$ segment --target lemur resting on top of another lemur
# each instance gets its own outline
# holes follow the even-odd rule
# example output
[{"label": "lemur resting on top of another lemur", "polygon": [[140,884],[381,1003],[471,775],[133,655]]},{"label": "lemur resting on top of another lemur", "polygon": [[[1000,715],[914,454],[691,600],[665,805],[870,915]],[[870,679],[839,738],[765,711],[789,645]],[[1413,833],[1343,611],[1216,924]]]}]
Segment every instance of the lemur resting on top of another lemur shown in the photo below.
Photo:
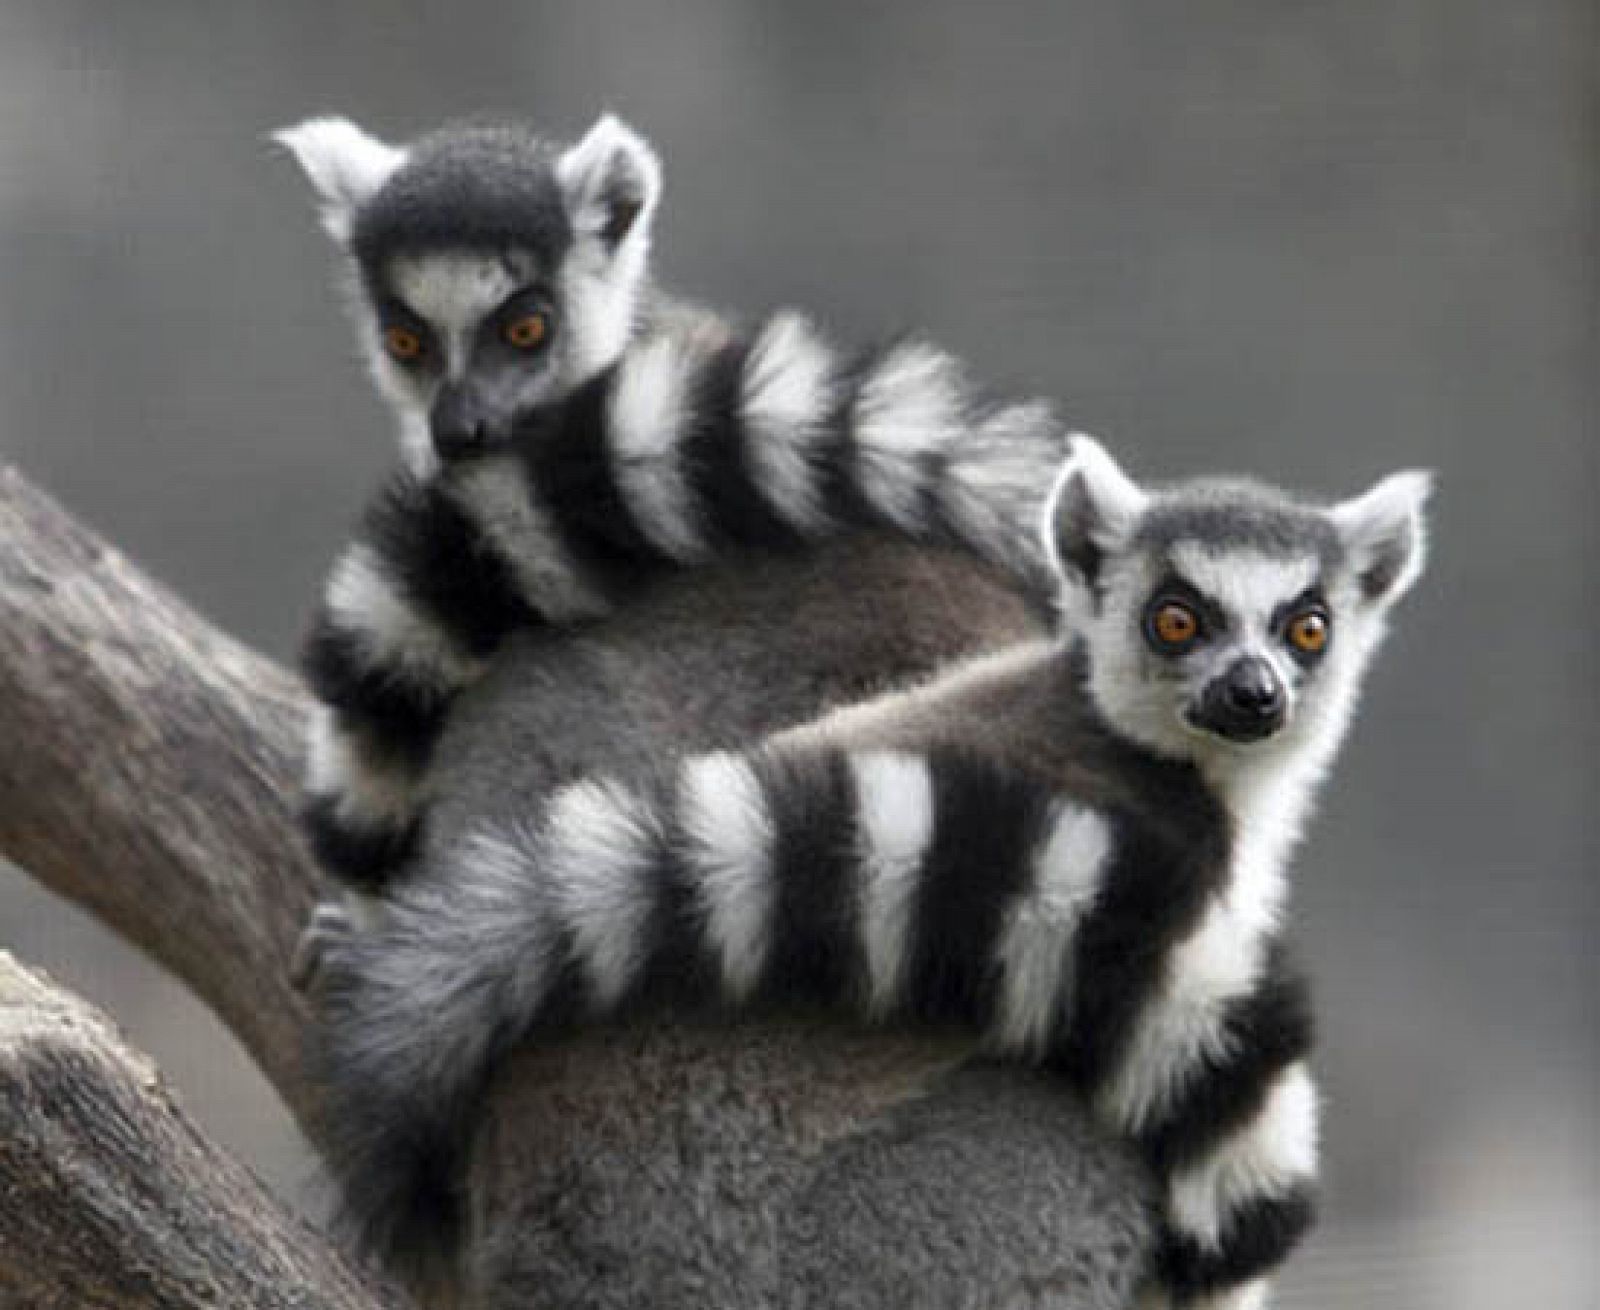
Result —
[{"label": "lemur resting on top of another lemur", "polygon": [[[1022,633],[1028,621],[1018,612],[1001,632],[989,627],[1006,591],[1044,581],[1031,523],[1065,450],[1065,434],[1042,403],[987,405],[975,397],[952,358],[912,340],[853,356],[838,353],[800,315],[778,314],[748,333],[666,300],[649,287],[645,259],[661,181],[655,153],[625,125],[607,116],[565,152],[512,125],[455,127],[397,150],[341,119],[314,120],[280,133],[319,193],[325,225],[355,266],[357,315],[379,387],[397,408],[408,470],[385,486],[332,575],[304,657],[308,681],[324,708],[313,718],[306,826],[323,865],[353,888],[374,892],[413,859],[426,802],[428,757],[452,700],[479,677],[508,633],[601,616],[652,570],[703,561],[734,548],[794,546],[865,528],[957,547],[997,568],[857,539],[838,554],[840,595],[854,594],[860,615],[838,642],[869,659],[845,678],[826,646],[836,635],[773,634],[794,647],[795,681],[808,680],[789,721]],[[945,599],[940,635],[868,647],[867,637],[904,612],[906,590],[937,581]],[[552,422],[537,414],[564,396],[573,402]],[[866,587],[883,600],[881,615],[860,601]]]},{"label": "lemur resting on top of another lemur", "polygon": [[1097,445],[1081,438],[1051,508],[1048,530],[1062,589],[1062,636],[967,662],[927,685],[842,710],[743,750],[694,757],[633,781],[592,777],[527,802],[525,815],[486,825],[434,878],[393,888],[384,918],[358,933],[344,910],[324,909],[316,925],[338,1171],[358,1233],[381,1251],[446,1240],[460,1133],[492,1068],[517,1044],[641,1004],[820,1005],[878,1023],[966,1028],[988,1052],[1057,1070],[1110,1127],[1135,1141],[1163,1185],[1165,1236],[1155,1276],[1178,1303],[1260,1304],[1262,1281],[1310,1223],[1316,1152],[1316,1098],[1304,1061],[1312,1037],[1304,983],[1286,962],[1278,933],[1286,861],[1313,793],[1343,734],[1388,609],[1420,570],[1425,476],[1396,474],[1365,495],[1325,511],[1250,484],[1200,483],[1149,493],[1128,480]]}]

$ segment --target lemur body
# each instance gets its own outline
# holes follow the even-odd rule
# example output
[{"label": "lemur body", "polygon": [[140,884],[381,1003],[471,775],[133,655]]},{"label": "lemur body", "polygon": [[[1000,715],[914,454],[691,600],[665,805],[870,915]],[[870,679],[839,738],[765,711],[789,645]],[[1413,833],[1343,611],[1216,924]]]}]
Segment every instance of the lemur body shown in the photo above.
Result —
[{"label": "lemur body", "polygon": [[360,934],[335,910],[320,919],[331,1111],[352,1220],[379,1250],[449,1238],[453,1153],[483,1080],[516,1044],[648,1003],[819,1006],[866,1021],[971,1032],[979,1049],[1057,1071],[1112,1129],[1136,1142],[1161,1182],[1166,1239],[1155,1270],[1161,1288],[1182,1304],[1258,1305],[1266,1275],[1309,1223],[1315,1169],[1317,1104],[1305,1063],[1311,1035],[1303,984],[1285,960],[1278,934],[1286,858],[1345,726],[1388,610],[1420,568],[1423,478],[1398,474],[1364,496],[1323,511],[1253,486],[1204,484],[1151,493],[1136,486],[1092,443],[1081,441],[1054,497],[1045,542],[1062,584],[1063,635],[969,661],[930,682],[778,734],[751,748],[651,763],[635,775],[588,777],[479,822],[434,879],[393,888],[384,920]]},{"label": "lemur body", "polygon": [[[455,128],[401,151],[340,120],[317,120],[281,134],[321,195],[325,225],[352,257],[358,318],[380,388],[397,407],[408,468],[376,497],[354,542],[335,567],[305,654],[307,677],[322,706],[312,723],[306,825],[324,866],[359,891],[376,892],[413,860],[431,791],[430,756],[453,700],[480,677],[509,633],[589,621],[655,584],[707,597],[710,581],[658,580],[670,571],[727,554],[808,544],[864,528],[960,547],[1011,579],[932,553],[921,559],[862,537],[835,557],[837,594],[851,597],[851,628],[773,626],[770,650],[822,698],[796,707],[802,719],[864,685],[885,685],[1025,631],[1028,619],[987,627],[1006,594],[1043,576],[1031,521],[1064,449],[1064,432],[1041,404],[983,405],[948,355],[915,341],[856,356],[838,352],[801,316],[781,313],[745,333],[652,292],[645,262],[661,172],[651,149],[624,125],[606,118],[566,152],[511,127]],[[882,616],[902,610],[890,594],[938,568],[949,619],[938,642],[883,642]],[[874,657],[845,675],[839,650]],[[814,672],[839,672],[824,689]]]}]

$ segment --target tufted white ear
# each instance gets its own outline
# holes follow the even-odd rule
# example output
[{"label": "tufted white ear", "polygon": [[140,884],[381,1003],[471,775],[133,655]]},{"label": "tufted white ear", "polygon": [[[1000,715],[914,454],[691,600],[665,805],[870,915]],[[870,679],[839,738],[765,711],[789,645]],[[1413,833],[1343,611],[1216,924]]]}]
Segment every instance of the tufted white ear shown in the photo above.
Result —
[{"label": "tufted white ear", "polygon": [[557,171],[575,230],[582,236],[597,238],[608,252],[615,252],[624,242],[646,244],[651,221],[661,192],[661,165],[653,148],[621,119],[606,113],[589,130],[584,137],[559,158]]},{"label": "tufted white ear", "polygon": [[1369,601],[1384,607],[1394,602],[1414,583],[1421,572],[1426,551],[1425,506],[1433,488],[1432,474],[1420,471],[1404,471],[1386,477],[1366,493],[1337,505],[1329,512]]},{"label": "tufted white ear", "polygon": [[1063,581],[1093,587],[1104,555],[1130,540],[1148,501],[1148,495],[1128,476],[1096,440],[1078,432],[1070,437],[1070,452],[1047,501],[1043,527],[1045,554]]},{"label": "tufted white ear", "polygon": [[368,134],[348,119],[337,117],[314,118],[272,133],[272,139],[291,151],[319,197],[322,224],[335,241],[343,244],[348,240],[355,214],[406,159],[405,151],[388,145]]}]

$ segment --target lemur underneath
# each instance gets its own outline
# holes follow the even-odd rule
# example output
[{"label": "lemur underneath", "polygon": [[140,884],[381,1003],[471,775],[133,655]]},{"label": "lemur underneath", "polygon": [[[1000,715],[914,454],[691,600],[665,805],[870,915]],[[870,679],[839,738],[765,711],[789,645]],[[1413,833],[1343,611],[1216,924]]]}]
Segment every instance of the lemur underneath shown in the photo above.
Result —
[{"label": "lemur underneath", "polygon": [[492,1069],[515,1045],[647,1004],[822,1007],[870,1022],[970,1030],[979,1049],[1058,1072],[1110,1128],[1137,1144],[1162,1185],[1165,1238],[1154,1270],[1162,1294],[1183,1305],[1259,1306],[1268,1274],[1305,1230],[1313,1211],[1317,1105],[1305,1061],[1312,1035],[1304,982],[1286,960],[1279,933],[1287,862],[1316,788],[1342,738],[1390,608],[1420,573],[1427,477],[1397,473],[1360,496],[1324,510],[1252,483],[1194,482],[1155,492],[1138,486],[1094,443],[1081,437],[1049,503],[1044,538],[1063,613],[1058,635],[967,661],[920,687],[843,709],[750,746],[578,781],[486,821],[434,879],[393,887],[383,920],[357,933],[347,912],[329,906],[316,921],[336,1167],[356,1229],[376,1249],[443,1239],[461,1126]]},{"label": "lemur underneath", "polygon": [[[962,548],[966,560],[858,537],[831,550],[836,596],[826,623],[796,624],[775,613],[768,631],[773,670],[755,706],[727,697],[762,732],[1027,632],[1035,623],[1012,594],[1044,578],[1031,523],[1065,449],[1065,433],[1043,404],[983,404],[948,355],[914,340],[851,356],[837,351],[800,315],[778,314],[746,333],[659,295],[647,278],[648,248],[661,171],[651,147],[611,116],[565,151],[512,124],[453,127],[399,149],[341,119],[316,119],[280,133],[319,194],[325,227],[351,259],[358,324],[380,389],[396,407],[408,470],[384,487],[332,574],[303,661],[321,708],[313,720],[307,772],[306,826],[323,865],[353,888],[375,893],[416,859],[431,784],[427,762],[451,704],[482,675],[507,635],[588,620],[608,612],[648,574],[750,548],[812,543],[861,527]],[[668,583],[715,607],[717,582],[686,575]],[[767,559],[777,606],[785,566]],[[915,594],[941,596],[939,609],[907,604]],[[822,607],[827,595],[812,574],[809,595]]]}]

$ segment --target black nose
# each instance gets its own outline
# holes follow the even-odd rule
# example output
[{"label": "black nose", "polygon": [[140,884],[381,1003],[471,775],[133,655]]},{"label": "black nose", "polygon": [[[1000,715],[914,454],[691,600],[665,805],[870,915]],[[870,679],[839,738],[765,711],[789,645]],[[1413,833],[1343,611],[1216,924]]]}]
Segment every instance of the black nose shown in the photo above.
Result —
[{"label": "black nose", "polygon": [[430,412],[430,435],[438,457],[446,461],[470,456],[483,451],[490,444],[492,433],[490,417],[481,401],[470,389],[447,384],[441,390]]},{"label": "black nose", "polygon": [[1289,699],[1285,688],[1271,664],[1257,657],[1246,657],[1239,660],[1209,684],[1190,714],[1190,723],[1232,742],[1247,743],[1270,737],[1285,724]]},{"label": "black nose", "polygon": [[1270,666],[1260,659],[1246,659],[1233,666],[1226,675],[1225,694],[1228,706],[1240,715],[1268,720],[1281,716],[1284,708],[1285,694],[1281,683]]}]

